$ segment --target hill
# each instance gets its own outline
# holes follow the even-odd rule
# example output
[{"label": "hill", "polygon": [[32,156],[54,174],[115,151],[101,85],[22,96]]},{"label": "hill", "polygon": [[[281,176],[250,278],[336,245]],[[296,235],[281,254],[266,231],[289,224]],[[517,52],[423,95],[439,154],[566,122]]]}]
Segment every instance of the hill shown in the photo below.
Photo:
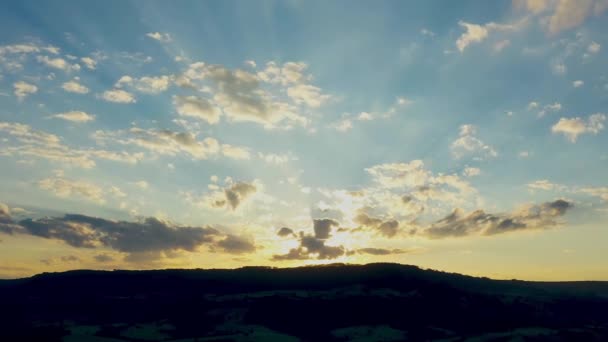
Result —
[{"label": "hill", "polygon": [[608,282],[537,282],[493,280],[423,269],[413,266],[394,264],[334,265],[282,269],[262,267],[251,267],[229,270],[76,271],[40,274],[29,278],[0,281],[0,341],[230,341],[234,340],[247,341],[403,341],[509,341],[513,339],[536,341],[553,340],[608,341]]}]

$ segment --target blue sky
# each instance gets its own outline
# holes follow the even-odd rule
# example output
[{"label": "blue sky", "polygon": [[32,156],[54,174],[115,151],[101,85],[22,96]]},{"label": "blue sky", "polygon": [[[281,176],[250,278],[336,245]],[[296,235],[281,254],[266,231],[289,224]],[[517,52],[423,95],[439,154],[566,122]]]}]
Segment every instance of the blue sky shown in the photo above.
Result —
[{"label": "blue sky", "polygon": [[[113,1],[86,4],[76,1],[58,1],[48,5],[29,0],[5,5],[0,17],[0,259],[0,276],[9,277],[73,268],[230,267],[252,264],[287,266],[311,263],[393,261],[473,274],[540,279],[608,279],[601,245],[608,208],[608,137],[605,132],[608,92],[606,0],[517,0],[513,1],[378,1],[303,1],[141,2]],[[536,261],[523,268],[521,259]]]}]

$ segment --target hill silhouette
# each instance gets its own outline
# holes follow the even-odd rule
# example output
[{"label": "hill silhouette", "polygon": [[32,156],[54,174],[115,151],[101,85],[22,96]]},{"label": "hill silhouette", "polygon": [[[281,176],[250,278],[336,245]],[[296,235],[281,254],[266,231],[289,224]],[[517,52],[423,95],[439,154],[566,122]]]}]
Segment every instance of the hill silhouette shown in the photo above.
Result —
[{"label": "hill silhouette", "polygon": [[182,269],[139,271],[94,271],[86,270],[40,274],[29,278],[0,281],[0,302],[2,306],[0,321],[0,341],[234,341],[406,341],[509,341],[513,340],[538,341],[608,341],[608,282],[533,282],[513,280],[493,280],[423,269],[413,266],[383,263],[363,265],[338,264],[292,268],[247,267],[231,270],[188,270]]}]

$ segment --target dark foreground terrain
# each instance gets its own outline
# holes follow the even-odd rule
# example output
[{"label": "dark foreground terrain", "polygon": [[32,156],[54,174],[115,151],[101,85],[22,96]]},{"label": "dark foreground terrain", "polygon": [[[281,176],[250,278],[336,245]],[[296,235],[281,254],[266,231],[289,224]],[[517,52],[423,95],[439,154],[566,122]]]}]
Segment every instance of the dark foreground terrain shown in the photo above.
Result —
[{"label": "dark foreground terrain", "polygon": [[129,341],[442,341],[608,341],[608,282],[544,282],[498,281],[420,269],[416,267],[394,264],[371,264],[363,266],[337,265],[283,269],[256,267],[227,270],[94,271],[77,271],[39,275],[25,279],[0,281],[0,341],[91,341],[106,342]]}]

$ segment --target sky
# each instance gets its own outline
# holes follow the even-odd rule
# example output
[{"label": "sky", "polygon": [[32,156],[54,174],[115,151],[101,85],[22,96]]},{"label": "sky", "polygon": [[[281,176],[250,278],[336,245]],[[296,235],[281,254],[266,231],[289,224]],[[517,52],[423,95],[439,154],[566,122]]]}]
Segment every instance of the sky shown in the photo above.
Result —
[{"label": "sky", "polygon": [[608,225],[608,122],[608,0],[424,1],[178,1],[41,2],[28,0],[4,4],[0,17],[0,279],[76,269],[232,268],[250,265],[281,267],[331,263],[396,262],[447,271],[502,279],[559,280],[608,280]]}]

